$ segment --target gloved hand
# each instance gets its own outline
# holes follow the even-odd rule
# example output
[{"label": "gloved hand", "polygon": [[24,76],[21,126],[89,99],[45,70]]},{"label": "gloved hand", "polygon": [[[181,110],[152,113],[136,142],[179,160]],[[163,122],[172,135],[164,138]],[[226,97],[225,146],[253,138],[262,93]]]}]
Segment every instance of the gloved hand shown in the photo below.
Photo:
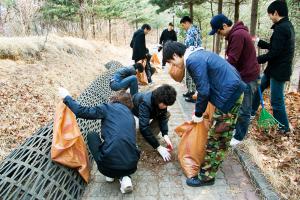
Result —
[{"label": "gloved hand", "polygon": [[59,96],[63,99],[67,96],[71,96],[67,89],[63,88],[64,87],[59,87],[58,90]]},{"label": "gloved hand", "polygon": [[192,121],[195,123],[199,123],[203,121],[203,116],[199,117],[195,116],[195,113],[192,117]]},{"label": "gloved hand", "polygon": [[159,146],[157,149],[157,150],[162,157],[164,161],[170,161],[171,159],[171,155],[168,151],[168,149],[162,146]]},{"label": "gloved hand", "polygon": [[164,135],[164,139],[167,144],[167,150],[168,148],[170,152],[171,151],[173,150],[173,146],[168,135]]}]

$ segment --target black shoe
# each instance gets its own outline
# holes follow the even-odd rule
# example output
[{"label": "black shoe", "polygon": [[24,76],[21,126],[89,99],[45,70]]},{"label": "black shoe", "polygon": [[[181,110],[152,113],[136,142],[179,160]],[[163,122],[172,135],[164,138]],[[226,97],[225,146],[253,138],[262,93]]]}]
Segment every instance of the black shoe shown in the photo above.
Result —
[{"label": "black shoe", "polygon": [[191,97],[186,97],[185,100],[186,102],[195,103],[196,103],[196,100]]},{"label": "black shoe", "polygon": [[212,185],[215,183],[215,179],[214,178],[210,180],[206,181],[203,181],[198,178],[198,176],[190,178],[189,177],[186,181],[186,183],[188,186],[195,187],[207,186]]},{"label": "black shoe", "polygon": [[184,94],[183,93],[183,97],[192,97],[193,96],[195,92],[188,92]]},{"label": "black shoe", "polygon": [[286,136],[290,135],[291,131],[290,129],[284,130],[286,129],[280,128],[276,130],[278,131],[277,132],[282,135],[285,136]]}]

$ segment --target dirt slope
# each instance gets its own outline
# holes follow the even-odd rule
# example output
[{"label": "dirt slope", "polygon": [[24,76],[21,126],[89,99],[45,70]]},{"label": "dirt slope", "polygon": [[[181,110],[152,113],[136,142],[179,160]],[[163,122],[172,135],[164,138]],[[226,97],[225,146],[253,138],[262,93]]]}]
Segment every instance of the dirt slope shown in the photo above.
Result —
[{"label": "dirt slope", "polygon": [[38,128],[52,120],[55,106],[58,101],[57,92],[57,88],[60,86],[67,88],[71,93],[75,97],[81,93],[89,84],[94,78],[105,70],[104,64],[111,60],[117,60],[125,64],[131,64],[131,49],[123,47],[116,47],[100,41],[88,41],[76,38],[66,37],[61,37],[50,35],[45,45],[45,37],[11,38],[0,38],[0,121],[0,161],[15,147],[21,143]]}]

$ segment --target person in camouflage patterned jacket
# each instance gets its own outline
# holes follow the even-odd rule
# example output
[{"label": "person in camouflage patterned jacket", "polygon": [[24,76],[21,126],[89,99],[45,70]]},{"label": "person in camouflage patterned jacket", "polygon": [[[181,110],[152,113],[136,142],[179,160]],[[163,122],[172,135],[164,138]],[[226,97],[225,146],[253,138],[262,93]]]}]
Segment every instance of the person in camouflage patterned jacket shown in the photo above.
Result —
[{"label": "person in camouflage patterned jacket", "polygon": [[[185,16],[181,19],[180,23],[182,26],[186,31],[186,35],[184,43],[187,46],[185,47],[190,47],[192,46],[196,48],[199,47],[201,47],[202,43],[201,38],[201,33],[197,26],[193,25],[192,22],[191,18],[189,16]],[[183,96],[187,98],[184,99],[188,102],[196,103],[195,102],[195,101],[192,97],[194,94],[196,90],[195,84],[194,83],[189,73],[187,71],[186,74],[186,85],[188,90],[187,93],[183,94]]]}]

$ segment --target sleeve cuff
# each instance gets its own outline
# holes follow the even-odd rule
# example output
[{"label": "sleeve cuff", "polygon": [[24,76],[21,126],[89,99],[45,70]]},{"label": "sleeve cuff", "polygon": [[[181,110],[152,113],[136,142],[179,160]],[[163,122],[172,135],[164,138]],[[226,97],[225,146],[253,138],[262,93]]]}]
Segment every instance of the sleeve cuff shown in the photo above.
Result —
[{"label": "sleeve cuff", "polygon": [[198,117],[202,117],[203,113],[199,112],[195,112],[195,116]]}]

